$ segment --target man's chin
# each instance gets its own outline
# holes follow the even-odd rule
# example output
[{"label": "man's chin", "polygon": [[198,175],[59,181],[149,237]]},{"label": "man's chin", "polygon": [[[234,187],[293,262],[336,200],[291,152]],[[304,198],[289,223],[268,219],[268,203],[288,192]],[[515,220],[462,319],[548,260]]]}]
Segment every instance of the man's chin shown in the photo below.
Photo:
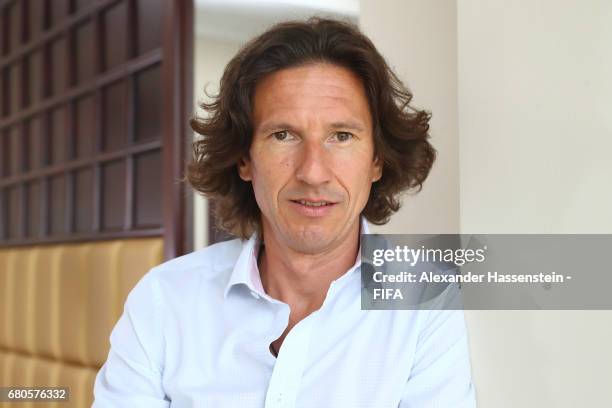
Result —
[{"label": "man's chin", "polygon": [[292,245],[292,249],[297,252],[303,254],[311,255],[315,255],[323,253],[329,249],[330,245],[326,243],[316,242],[302,242],[296,245]]},{"label": "man's chin", "polygon": [[317,229],[313,230],[308,229],[297,232],[292,232],[288,238],[287,243],[294,251],[306,254],[310,254],[312,255],[324,252],[332,246],[335,236],[335,235],[327,231],[322,231]]}]

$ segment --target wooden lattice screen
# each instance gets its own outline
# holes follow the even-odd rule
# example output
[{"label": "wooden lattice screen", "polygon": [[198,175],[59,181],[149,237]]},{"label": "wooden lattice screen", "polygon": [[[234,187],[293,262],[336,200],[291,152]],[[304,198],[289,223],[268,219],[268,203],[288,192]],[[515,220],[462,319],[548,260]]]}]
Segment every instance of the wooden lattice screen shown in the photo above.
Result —
[{"label": "wooden lattice screen", "polygon": [[167,258],[183,253],[190,248],[190,201],[178,180],[182,174],[188,137],[187,120],[192,110],[192,0],[0,0],[0,245],[29,245],[38,243],[140,236],[164,235]]}]

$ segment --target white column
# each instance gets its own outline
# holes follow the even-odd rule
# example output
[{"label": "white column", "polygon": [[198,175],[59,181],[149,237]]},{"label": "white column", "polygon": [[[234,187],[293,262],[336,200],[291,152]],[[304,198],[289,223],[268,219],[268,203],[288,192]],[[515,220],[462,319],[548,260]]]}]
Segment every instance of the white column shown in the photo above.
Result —
[{"label": "white column", "polygon": [[380,227],[373,226],[373,232],[396,233],[457,233],[459,228],[459,185],[457,101],[457,69],[456,4],[454,0],[407,0],[403,1],[385,0],[361,0],[359,24],[365,34],[369,36],[395,71],[414,94],[413,105],[433,112],[430,131],[432,144],[438,151],[438,157],[422,191],[415,196],[405,195],[402,208],[387,225]]}]

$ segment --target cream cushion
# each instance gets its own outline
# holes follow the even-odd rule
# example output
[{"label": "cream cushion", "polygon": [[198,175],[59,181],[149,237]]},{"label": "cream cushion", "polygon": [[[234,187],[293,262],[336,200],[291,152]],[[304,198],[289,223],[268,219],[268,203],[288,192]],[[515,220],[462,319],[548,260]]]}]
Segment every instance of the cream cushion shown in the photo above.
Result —
[{"label": "cream cushion", "polygon": [[[163,261],[163,239],[156,237],[55,245],[46,245],[10,248],[0,248],[0,386],[39,387],[70,387],[70,402],[58,404],[64,407],[90,407],[93,401],[93,385],[96,373],[107,358],[110,332],[121,314],[127,294],[149,269]],[[0,403],[0,407],[39,407],[45,404],[31,403]]]}]

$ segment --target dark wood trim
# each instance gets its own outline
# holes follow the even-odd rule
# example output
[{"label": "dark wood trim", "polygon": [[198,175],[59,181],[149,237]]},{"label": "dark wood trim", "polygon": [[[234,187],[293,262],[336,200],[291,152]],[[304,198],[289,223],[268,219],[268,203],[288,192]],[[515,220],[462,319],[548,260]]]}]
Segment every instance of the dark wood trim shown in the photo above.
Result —
[{"label": "dark wood trim", "polygon": [[134,158],[132,155],[128,155],[125,160],[126,172],[125,195],[125,206],[124,229],[128,230],[133,228],[134,222],[134,211],[135,207],[134,194],[135,182],[136,184],[134,173]]},{"label": "dark wood trim", "polygon": [[72,242],[107,240],[114,239],[135,238],[163,236],[163,229],[159,228],[150,228],[148,229],[142,229],[126,231],[107,231],[91,233],[56,235],[52,237],[40,238],[12,239],[5,239],[0,242],[0,248],[25,246],[29,246],[43,244],[52,244]]},{"label": "dark wood trim", "polygon": [[41,190],[40,194],[41,198],[41,223],[40,234],[37,239],[41,239],[48,236],[50,232],[50,198],[49,177],[41,177]]},{"label": "dark wood trim", "polygon": [[69,171],[91,166],[93,162],[97,164],[104,162],[121,159],[128,155],[137,154],[159,149],[162,147],[160,140],[154,140],[147,142],[127,147],[121,150],[109,152],[100,153],[92,157],[82,158],[67,163],[63,163],[32,171],[28,173],[18,174],[6,178],[0,179],[0,188],[8,187],[13,184],[17,184],[41,177],[59,174],[64,171]]},{"label": "dark wood trim", "polygon": [[43,29],[42,31],[43,33],[48,30],[48,29],[51,24],[51,20],[50,1],[52,0],[41,0],[43,3]]},{"label": "dark wood trim", "polygon": [[101,207],[102,209],[101,200],[102,200],[101,193],[102,177],[101,164],[97,162],[93,167],[93,187],[92,192],[93,196],[92,211],[92,233],[98,234],[101,228]]},{"label": "dark wood trim", "polygon": [[6,223],[8,221],[4,206],[4,190],[0,188],[0,240],[4,240],[8,234]]},{"label": "dark wood trim", "polygon": [[8,22],[7,9],[4,5],[0,5],[0,29],[1,33],[0,38],[0,58],[4,58],[5,52],[7,48],[8,40],[8,28],[7,20]]},{"label": "dark wood trim", "polygon": [[[127,155],[125,164],[126,168],[125,199],[125,208],[124,229],[128,230],[133,227],[134,211],[135,207],[134,196],[135,182],[136,184],[134,173],[134,156],[130,154]],[[133,75],[127,78],[127,120],[128,124],[127,141],[128,145],[133,145],[135,141],[135,80]]]},{"label": "dark wood trim", "polygon": [[25,0],[25,1],[22,0],[20,4],[21,8],[21,23],[20,42],[23,44],[30,40],[29,33],[29,23],[28,19],[29,13],[29,1]]},{"label": "dark wood trim", "polygon": [[[33,51],[37,48],[43,47],[47,43],[52,41],[57,37],[68,33],[75,27],[97,13],[121,1],[122,0],[98,0],[91,5],[66,18],[65,22],[60,25],[50,29],[33,42],[28,43],[22,47],[16,52],[12,52],[0,61],[0,68],[11,64],[15,61],[21,59],[24,55]],[[16,0],[8,0],[6,4]]]},{"label": "dark wood trim", "polygon": [[8,8],[4,6],[9,2],[0,3],[0,29],[2,33],[0,37],[0,58],[4,58],[4,53],[8,46],[8,23],[7,25],[8,17],[7,12]]},{"label": "dark wood trim", "polygon": [[[189,122],[194,113],[194,54],[194,7],[193,0],[189,0],[189,3],[183,17],[182,25],[186,26],[185,30],[186,34],[182,42],[184,56],[183,70],[182,74],[184,83],[184,102],[185,110],[183,114],[183,123],[186,129],[186,136],[184,146],[183,174],[186,174],[187,166],[192,156],[193,132],[190,127]],[[184,241],[183,252],[186,253],[193,251],[194,247],[194,210],[193,206],[194,196],[194,190],[189,186],[185,186],[184,225]]]},{"label": "dark wood trim", "polygon": [[[46,111],[73,99],[77,99],[82,96],[117,81],[122,79],[156,64],[162,61],[162,51],[158,49],[150,52],[132,60],[112,70],[83,85],[74,87],[62,93],[30,106],[30,108],[11,113],[10,117],[0,120],[0,128],[10,127],[15,124],[41,112]],[[50,77],[50,71],[45,74]],[[47,61],[47,67],[51,66]]]},{"label": "dark wood trim", "polygon": [[39,216],[39,220],[40,224],[38,228],[33,237],[37,239],[46,235],[47,232],[45,224],[45,220],[47,219],[48,206],[45,197],[47,193],[47,183],[45,178],[38,179],[40,189],[39,193],[39,197],[40,201],[37,209]]},{"label": "dark wood trim", "polygon": [[31,0],[24,0],[22,6],[22,38],[24,43],[30,42],[32,35],[31,36],[32,30],[30,24],[29,18],[30,12],[30,4]]},{"label": "dark wood trim", "polygon": [[18,1],[16,0],[0,0],[0,9],[1,9],[11,4],[12,3]]},{"label": "dark wood trim", "polygon": [[97,76],[104,71],[104,52],[105,48],[104,31],[104,26],[103,19],[101,13],[96,13],[93,18],[94,30],[94,43],[96,44],[96,48],[94,54],[94,67],[95,75]]},{"label": "dark wood trim", "polygon": [[[17,145],[17,155],[16,159],[17,163],[17,174],[23,173],[25,166],[25,158],[27,153],[24,148],[24,142],[27,138],[27,129],[24,125],[25,122],[18,126],[16,132],[18,140]],[[15,129],[13,127],[13,132]],[[11,133],[9,131],[9,136]]]},{"label": "dark wood trim", "polygon": [[28,106],[32,103],[31,98],[30,88],[30,84],[28,80],[29,76],[29,70],[30,58],[28,57],[23,59],[21,64],[19,64],[20,76],[21,81],[20,88],[21,94],[19,100],[19,108],[20,110]]},{"label": "dark wood trim", "polygon": [[[65,212],[65,225],[64,230],[71,234],[75,230],[76,222],[75,218],[76,214],[75,209],[77,204],[75,194],[75,174],[74,170],[67,170],[65,173],[65,181],[66,185],[65,196],[65,201],[66,205]],[[66,130],[65,134],[67,139],[67,150],[65,153],[68,161],[74,161],[77,155],[77,150],[76,119],[76,100],[72,100],[67,104],[65,115]],[[69,80],[75,80],[76,76],[76,70],[69,69]]]},{"label": "dark wood trim", "polygon": [[138,28],[137,7],[136,0],[127,0],[127,12],[128,28],[127,32],[128,38],[127,55],[128,59],[134,58],[137,54],[137,38]]},{"label": "dark wood trim", "polygon": [[30,205],[29,207],[30,199],[30,188],[33,183],[26,183],[22,185],[22,199],[21,203],[23,220],[22,221],[23,226],[24,236],[31,236],[32,232],[32,227],[31,222],[32,218],[30,214]]},{"label": "dark wood trim", "polygon": [[164,59],[162,65],[162,80],[165,93],[162,108],[164,113],[163,134],[163,155],[164,171],[162,179],[164,195],[163,199],[164,255],[165,259],[170,259],[185,253],[186,249],[185,240],[185,226],[187,218],[185,204],[185,187],[181,180],[185,163],[185,149],[186,139],[190,133],[187,129],[188,119],[192,111],[192,104],[186,104],[187,93],[192,93],[192,77],[187,77],[188,70],[184,67],[189,66],[190,71],[193,63],[192,57],[193,37],[193,0],[164,1],[164,26],[162,44]]},{"label": "dark wood trim", "polygon": [[77,100],[71,100],[66,107],[66,116],[67,118],[65,122],[66,123],[67,149],[65,153],[68,161],[74,161],[77,156],[77,146],[76,123],[77,119],[76,104]]},{"label": "dark wood trim", "polygon": [[65,184],[65,194],[64,201],[65,199],[64,220],[64,231],[68,234],[72,233],[75,229],[75,205],[74,201],[75,183],[75,177],[74,172],[70,171],[64,172]]},{"label": "dark wood trim", "polygon": [[17,233],[18,239],[22,240],[26,235],[26,208],[24,204],[26,197],[26,183],[21,185],[17,186],[18,202],[20,206],[18,226],[18,231]]},{"label": "dark wood trim", "polygon": [[[159,28],[161,43],[157,48],[138,56],[140,13],[139,6],[147,7],[147,3],[134,0],[96,0],[84,8],[76,9],[76,0],[70,0],[70,9],[62,13],[61,20],[52,21],[52,0],[0,0],[0,31],[8,31],[6,6],[19,7],[21,24],[18,42],[8,34],[2,36],[2,43],[10,40],[9,53],[0,55],[0,73],[3,77],[10,67],[11,78],[19,79],[19,104],[0,118],[0,141],[13,141],[16,131],[20,132],[17,157],[11,160],[11,173],[0,176],[0,247],[22,246],[90,240],[158,236],[164,239],[164,255],[167,260],[192,250],[192,192],[181,182],[190,152],[192,136],[188,123],[193,111],[193,0],[161,0],[162,12]],[[137,141],[137,106],[136,81],[140,72],[151,68],[161,71],[161,83],[152,85],[162,88],[161,139]],[[145,227],[135,226],[137,185],[137,154],[156,152],[152,157],[158,160],[161,153],[161,189],[156,189],[155,200],[162,200],[162,218]],[[127,53],[125,62],[105,72],[105,60],[108,46],[103,25],[107,10],[122,3],[127,4]],[[123,129],[108,139],[104,128],[113,118],[105,118],[105,88],[118,81],[123,81],[128,85],[127,114],[127,140],[121,140]],[[77,188],[77,171],[89,169],[93,171],[91,232],[76,232]],[[77,29],[84,24],[93,24],[93,61],[94,78],[77,83],[79,43]],[[123,192],[110,191],[110,195],[104,196],[105,163],[119,160],[124,162],[126,181],[125,202],[110,201],[123,196]],[[62,177],[65,208],[53,208],[53,177]],[[93,95],[93,113],[87,113],[87,123],[83,124],[78,116],[77,100]],[[43,24],[33,37],[32,15],[35,4],[31,1],[41,1]],[[42,154],[40,166],[27,163],[25,153],[32,149],[26,143],[36,143]],[[28,89],[32,74],[35,70],[40,72],[42,92],[35,97]],[[122,222],[112,222],[113,230],[104,228],[102,216],[126,210]],[[52,92],[53,69],[62,69],[57,73],[66,79],[66,87]],[[40,120],[40,141],[28,138],[31,119]],[[57,231],[51,231],[52,212],[64,212],[63,223]],[[19,209],[10,212],[21,221],[7,226],[10,201],[18,199]],[[87,157],[78,157],[81,134],[94,139],[85,144]],[[35,206],[31,199],[30,183],[38,183],[39,195]],[[52,44],[67,58],[65,70],[61,62],[54,66],[57,56]],[[37,212],[41,225],[32,225],[27,221]],[[51,138],[51,131],[65,131],[65,137]],[[151,116],[149,105],[145,104],[142,112]],[[67,40],[59,45],[54,44],[60,37]],[[64,122],[53,128],[53,120]],[[60,107],[64,109],[61,114],[53,111]],[[59,157],[50,157],[55,149]],[[105,147],[112,147],[113,151],[104,151]],[[147,38],[148,47],[154,44]]]},{"label": "dark wood trim", "polygon": [[[97,235],[101,229],[102,197],[101,193],[102,185],[102,165],[100,161],[92,165],[93,172],[92,205],[92,233]],[[97,88],[94,93],[94,102],[95,106],[94,121],[94,137],[93,150],[95,155],[101,154],[103,147],[103,92],[102,88]],[[101,13],[96,13],[94,19],[94,41],[96,48],[94,55],[94,68],[96,76],[103,72],[104,66],[104,30],[103,21]]]}]

